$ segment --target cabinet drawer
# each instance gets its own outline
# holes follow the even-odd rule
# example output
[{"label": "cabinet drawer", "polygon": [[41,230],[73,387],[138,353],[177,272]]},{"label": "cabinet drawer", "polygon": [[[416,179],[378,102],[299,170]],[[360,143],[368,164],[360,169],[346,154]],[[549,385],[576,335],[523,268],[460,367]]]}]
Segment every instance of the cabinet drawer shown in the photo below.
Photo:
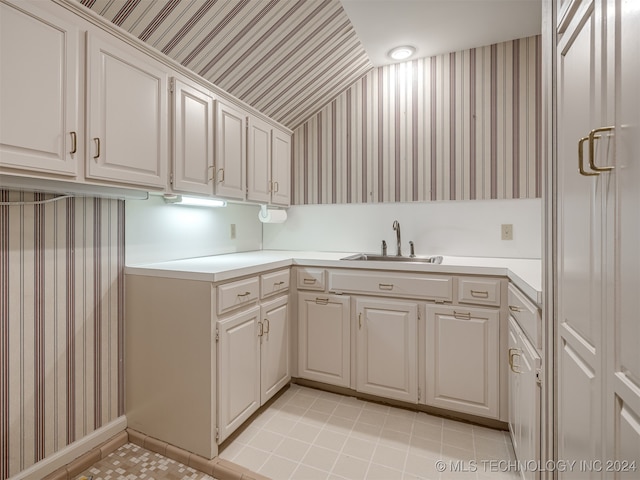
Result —
[{"label": "cabinet drawer", "polygon": [[539,309],[522,293],[514,285],[508,284],[508,302],[509,314],[514,318],[535,347],[540,349],[542,345],[541,317]]},{"label": "cabinet drawer", "polygon": [[500,306],[501,296],[501,283],[499,279],[490,279],[468,278],[460,277],[458,287],[458,303],[485,305]]},{"label": "cabinet drawer", "polygon": [[397,297],[406,297],[440,301],[452,301],[453,295],[453,278],[446,276],[431,276],[399,273],[389,274],[374,272],[352,272],[329,272],[329,291],[339,293],[344,292],[381,295],[387,295]]},{"label": "cabinet drawer", "polygon": [[253,303],[259,298],[259,283],[257,277],[246,279],[221,285],[217,287],[217,313],[221,314],[236,308]]},{"label": "cabinet drawer", "polygon": [[288,291],[290,283],[290,276],[289,269],[261,275],[261,298],[264,298]]},{"label": "cabinet drawer", "polygon": [[303,290],[315,290],[324,291],[326,283],[325,278],[325,269],[304,268],[304,269],[297,269],[297,288]]}]

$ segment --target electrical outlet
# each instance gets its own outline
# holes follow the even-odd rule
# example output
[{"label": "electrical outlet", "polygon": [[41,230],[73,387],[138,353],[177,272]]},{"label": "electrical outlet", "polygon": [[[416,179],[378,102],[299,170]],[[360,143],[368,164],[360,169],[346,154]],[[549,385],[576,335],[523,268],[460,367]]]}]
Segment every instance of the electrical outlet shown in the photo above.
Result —
[{"label": "electrical outlet", "polygon": [[513,240],[513,225],[511,224],[502,224],[501,227],[501,239],[504,240]]},{"label": "electrical outlet", "polygon": [[236,224],[230,224],[230,239],[235,239],[236,237]]}]

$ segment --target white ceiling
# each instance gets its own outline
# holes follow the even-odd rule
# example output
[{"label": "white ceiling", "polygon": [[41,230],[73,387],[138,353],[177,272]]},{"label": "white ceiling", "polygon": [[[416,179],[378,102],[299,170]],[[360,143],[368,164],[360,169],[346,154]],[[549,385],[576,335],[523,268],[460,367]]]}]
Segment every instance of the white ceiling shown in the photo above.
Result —
[{"label": "white ceiling", "polygon": [[379,66],[395,62],[386,55],[393,47],[401,45],[411,45],[417,48],[413,58],[427,57],[539,34],[541,30],[541,0],[340,0],[365,50],[374,66]]}]

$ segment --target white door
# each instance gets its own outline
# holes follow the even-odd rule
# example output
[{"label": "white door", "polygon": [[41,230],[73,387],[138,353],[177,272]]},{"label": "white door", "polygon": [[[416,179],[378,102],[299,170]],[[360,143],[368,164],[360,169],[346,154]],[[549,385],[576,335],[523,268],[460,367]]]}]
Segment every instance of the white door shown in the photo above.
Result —
[{"label": "white door", "polygon": [[78,63],[79,29],[70,22],[55,18],[47,12],[41,12],[33,3],[17,2],[15,6],[10,4],[0,3],[0,56],[2,64],[0,72],[0,166],[40,172],[75,176],[77,171],[77,159],[82,157],[81,150],[82,140],[78,122],[79,104],[78,80],[80,75]]},{"label": "white door", "polygon": [[261,352],[261,404],[263,404],[289,382],[290,378],[289,360],[289,340],[288,295],[264,304],[261,306],[262,313],[261,317],[262,321]]},{"label": "white door", "polygon": [[265,204],[270,203],[273,186],[271,175],[271,163],[272,159],[271,142],[271,126],[267,123],[254,117],[250,116],[248,122],[248,137],[247,141],[248,145],[247,156],[247,199]]},{"label": "white door", "polygon": [[[619,41],[620,49],[615,61],[620,75],[619,89],[616,93],[618,109],[616,119],[616,159],[615,170],[617,197],[614,201],[618,212],[615,221],[615,278],[618,288],[615,298],[614,321],[610,327],[613,349],[616,353],[611,364],[613,372],[608,390],[607,415],[613,415],[606,457],[630,467],[618,476],[624,479],[640,478],[640,316],[640,102],[640,11],[637,1],[626,0],[619,3],[621,7]],[[635,461],[635,470],[629,465]]]},{"label": "white door", "polygon": [[[558,460],[602,459],[602,350],[602,210],[602,189],[606,186],[605,177],[593,173],[588,167],[589,147],[588,141],[582,141],[584,174],[579,173],[579,143],[592,129],[602,125],[600,119],[601,53],[600,48],[601,18],[601,2],[591,1],[571,23],[558,45],[558,183],[558,330],[559,334],[557,358],[558,393],[557,416]],[[561,478],[599,478],[600,472],[559,472]],[[599,146],[604,146],[605,142],[599,141]]]},{"label": "white door", "polygon": [[357,298],[356,303],[357,339],[357,376],[356,383],[358,391],[414,403],[418,402],[418,379],[417,375],[418,353],[418,307],[416,303],[382,299],[369,299]]},{"label": "white door", "polygon": [[298,329],[299,335],[298,350],[298,375],[302,378],[340,386],[349,387],[351,379],[350,372],[351,333],[350,322],[350,296],[298,293]]},{"label": "white door", "polygon": [[272,200],[272,204],[283,206],[289,206],[291,202],[291,135],[273,128],[272,145],[273,149],[272,162],[272,179],[273,183]]},{"label": "white door", "polygon": [[246,114],[220,101],[216,101],[216,173],[215,177],[216,187],[216,195],[233,199],[245,200],[246,181],[245,177],[246,167]]},{"label": "white door", "polygon": [[498,418],[500,413],[499,404],[500,393],[499,370],[500,351],[499,334],[499,310],[450,306],[428,305],[426,319],[426,363],[427,381],[426,404],[451,410],[494,418]]},{"label": "white door", "polygon": [[214,157],[214,105],[212,96],[201,88],[177,79],[173,79],[173,170],[172,187],[175,192],[213,195]]},{"label": "white door", "polygon": [[126,183],[139,186],[166,187],[167,158],[168,146],[167,142],[168,120],[167,112],[168,96],[168,81],[167,69],[126,44],[117,42],[106,34],[90,33],[87,38],[88,66],[88,128],[86,174],[88,178]]},{"label": "white door", "polygon": [[256,306],[248,310],[223,320],[218,321],[218,423],[219,435],[218,444],[222,441],[255,412],[260,407],[260,350],[259,331],[258,327],[260,314],[260,307]]}]

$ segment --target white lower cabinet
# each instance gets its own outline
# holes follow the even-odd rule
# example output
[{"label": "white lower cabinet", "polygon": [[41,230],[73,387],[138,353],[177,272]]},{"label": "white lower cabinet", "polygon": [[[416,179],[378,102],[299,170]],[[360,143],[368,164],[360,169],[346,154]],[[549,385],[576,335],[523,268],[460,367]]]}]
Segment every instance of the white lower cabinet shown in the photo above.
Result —
[{"label": "white lower cabinet", "polygon": [[290,381],[289,331],[288,295],[262,305],[261,309],[262,315],[262,330],[260,351],[261,355],[261,389],[260,400],[262,405]]},{"label": "white lower cabinet", "polygon": [[[541,359],[536,350],[514,319],[510,317],[509,321],[508,360],[510,368],[508,377],[509,393],[509,428],[517,460],[522,464],[530,462],[536,462],[540,460],[541,404],[541,387],[538,376],[541,366]],[[520,475],[526,480],[535,480],[539,478],[539,472],[524,468]]]},{"label": "white lower cabinet", "polygon": [[260,307],[256,306],[248,310],[219,321],[217,330],[218,340],[218,444],[226,438],[258,409],[260,405],[260,344],[259,329]]},{"label": "white lower cabinet", "polygon": [[302,378],[339,386],[349,387],[351,379],[350,373],[351,353],[350,300],[350,296],[307,293],[298,293],[298,375]]},{"label": "white lower cabinet", "polygon": [[244,422],[262,405],[290,381],[289,350],[288,295],[219,320],[217,324],[218,350],[218,443],[223,441]]},{"label": "white lower cabinet", "polygon": [[418,402],[418,377],[417,373],[418,355],[418,304],[414,302],[399,301],[387,299],[356,298],[357,337],[357,369],[356,389],[362,392],[414,403]]},{"label": "white lower cabinet", "polygon": [[499,311],[493,309],[435,305],[427,307],[426,322],[426,404],[450,410],[493,418],[499,418],[500,379],[499,356]]}]

